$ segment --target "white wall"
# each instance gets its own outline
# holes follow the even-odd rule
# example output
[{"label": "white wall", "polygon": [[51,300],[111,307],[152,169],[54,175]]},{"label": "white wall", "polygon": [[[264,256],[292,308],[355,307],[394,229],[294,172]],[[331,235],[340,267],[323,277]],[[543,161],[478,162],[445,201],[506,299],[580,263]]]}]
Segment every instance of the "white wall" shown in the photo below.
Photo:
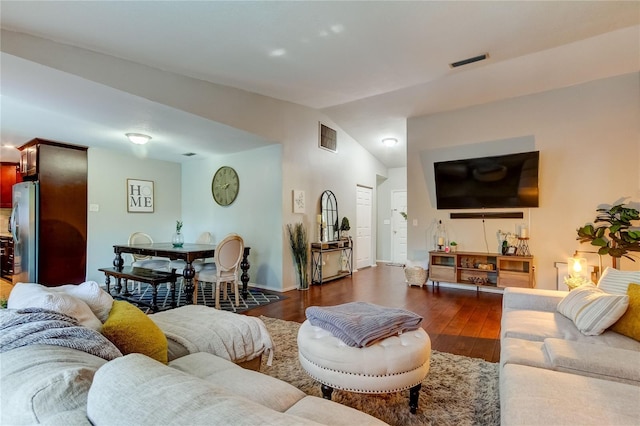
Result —
[{"label": "white wall", "polygon": [[[409,258],[425,258],[430,245],[434,222],[441,218],[463,250],[480,251],[495,251],[495,233],[500,229],[512,230],[521,220],[486,220],[484,231],[482,220],[449,220],[449,211],[435,209],[433,182],[424,177],[430,173],[424,169],[424,157],[431,153],[456,147],[459,158],[473,157],[480,153],[492,154],[493,141],[515,140],[527,147],[529,138],[540,153],[540,208],[514,209],[525,213],[525,222],[530,223],[530,249],[535,258],[537,284],[539,288],[556,288],[554,263],[566,260],[575,249],[590,250],[590,245],[580,245],[576,240],[576,228],[594,220],[599,205],[617,203],[624,197],[630,197],[626,201],[637,202],[640,198],[640,119],[640,74],[634,73],[566,88],[434,115],[413,118],[408,121],[408,183],[409,221],[418,217],[419,225],[409,232]],[[622,269],[640,269],[640,260],[634,263],[623,259]],[[590,259],[590,264],[597,264],[597,259]],[[607,257],[605,266],[611,262]]]},{"label": "white wall", "polygon": [[[155,242],[169,242],[175,230],[176,220],[181,219],[181,166],[177,163],[136,158],[113,151],[90,147],[88,151],[88,203],[98,205],[99,212],[88,211],[87,262],[87,279],[103,283],[105,277],[97,269],[111,266],[114,259],[113,245],[127,243],[130,234],[137,231],[148,233]],[[126,182],[128,178],[154,181],[155,208],[153,213],[127,213]],[[129,256],[124,262],[132,261]]]},{"label": "white wall", "polygon": [[[236,233],[242,236],[246,246],[251,247],[249,259],[250,267],[249,273],[251,285],[280,291],[282,282],[282,242],[281,233],[282,213],[280,207],[282,203],[281,189],[282,183],[282,147],[278,144],[241,153],[183,163],[182,184],[182,216],[186,241],[194,241],[201,232],[208,231],[213,234],[216,243],[230,233]],[[231,205],[224,207],[217,204],[213,199],[211,191],[211,182],[216,170],[222,166],[232,166],[239,175],[240,185],[238,196]]]},{"label": "white wall", "polygon": [[[392,261],[392,242],[391,238],[392,200],[391,193],[395,190],[407,190],[407,168],[404,167],[388,169],[388,178],[380,178],[377,187],[378,200],[376,208],[377,212],[377,219],[376,230],[377,236],[376,257],[378,261],[385,262]],[[389,224],[384,222],[389,220]],[[412,229],[408,227],[408,232]]]}]

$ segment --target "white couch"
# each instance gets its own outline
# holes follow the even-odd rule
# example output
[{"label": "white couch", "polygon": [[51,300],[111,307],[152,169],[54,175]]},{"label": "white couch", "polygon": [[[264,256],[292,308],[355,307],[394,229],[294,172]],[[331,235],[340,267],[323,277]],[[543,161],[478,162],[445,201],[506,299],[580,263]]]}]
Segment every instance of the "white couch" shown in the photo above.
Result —
[{"label": "white couch", "polygon": [[501,333],[500,384],[501,420],[502,425],[631,425],[640,424],[640,342],[610,330],[598,335],[585,335],[578,329],[573,321],[558,312],[558,305],[569,293],[562,291],[508,288],[504,291]]}]

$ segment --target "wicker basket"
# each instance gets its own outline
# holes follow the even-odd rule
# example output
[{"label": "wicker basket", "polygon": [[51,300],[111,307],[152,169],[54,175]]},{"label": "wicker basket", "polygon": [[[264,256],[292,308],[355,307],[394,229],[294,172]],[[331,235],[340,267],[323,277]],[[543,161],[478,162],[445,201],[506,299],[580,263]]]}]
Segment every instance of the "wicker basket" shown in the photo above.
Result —
[{"label": "wicker basket", "polygon": [[427,272],[424,268],[417,266],[413,267],[409,267],[404,269],[406,281],[409,286],[418,286],[422,287],[426,283],[427,277]]}]

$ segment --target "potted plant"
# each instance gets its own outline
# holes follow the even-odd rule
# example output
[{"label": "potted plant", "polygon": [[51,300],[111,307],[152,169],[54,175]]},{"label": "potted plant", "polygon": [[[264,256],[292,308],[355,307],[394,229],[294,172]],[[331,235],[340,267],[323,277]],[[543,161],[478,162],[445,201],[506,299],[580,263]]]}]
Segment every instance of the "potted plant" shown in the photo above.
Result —
[{"label": "potted plant", "polygon": [[[604,208],[597,209],[598,214],[593,224],[588,224],[577,229],[578,239],[581,243],[588,242],[592,245],[598,247],[598,255],[610,255],[612,259],[613,268],[618,268],[618,259],[625,257],[635,262],[635,260],[629,252],[640,252],[640,229],[631,229],[633,225],[632,222],[640,220],[640,211],[623,204],[618,204],[608,209]],[[599,223],[605,223],[604,225],[594,226]]]},{"label": "potted plant", "polygon": [[450,244],[450,251],[453,253],[457,252],[457,242],[453,241],[451,241]]},{"label": "potted plant", "polygon": [[177,222],[176,220],[176,231],[173,236],[172,239],[172,243],[173,247],[178,248],[183,246],[184,242],[184,238],[181,232],[182,226],[183,226],[183,222],[178,220]]},{"label": "potted plant", "polygon": [[348,232],[350,229],[350,225],[349,220],[347,217],[343,217],[340,225],[341,237],[343,239],[347,239],[348,237]]},{"label": "potted plant", "polygon": [[309,287],[309,283],[307,267],[308,259],[308,239],[306,229],[302,223],[298,223],[294,225],[287,223],[287,227],[292,254],[296,268],[296,271],[298,276],[299,290],[307,290]]}]

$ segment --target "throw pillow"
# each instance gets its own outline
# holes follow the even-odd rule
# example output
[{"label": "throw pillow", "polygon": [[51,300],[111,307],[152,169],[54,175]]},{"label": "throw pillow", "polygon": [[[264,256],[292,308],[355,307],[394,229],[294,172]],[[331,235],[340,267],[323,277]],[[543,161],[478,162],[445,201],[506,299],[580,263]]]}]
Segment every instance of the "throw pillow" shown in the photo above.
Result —
[{"label": "throw pillow", "polygon": [[98,319],[102,322],[106,321],[112,308],[113,298],[110,294],[103,290],[97,282],[93,281],[88,281],[77,285],[64,285],[57,287],[51,287],[50,290],[64,292],[85,302],[91,309]]},{"label": "throw pillow", "polygon": [[102,326],[102,334],[106,337],[125,355],[131,353],[141,353],[166,364],[168,361],[168,343],[165,335],[159,327],[143,312],[135,306],[125,301],[121,301],[115,300],[108,318]]},{"label": "throw pillow", "polygon": [[614,294],[627,295],[627,288],[631,282],[640,282],[640,271],[621,271],[611,267],[607,267],[598,281],[598,288],[608,293]]},{"label": "throw pillow", "polygon": [[618,333],[634,339],[640,342],[640,284],[630,283],[627,292],[629,299],[629,305],[626,312],[623,315],[610,329]]},{"label": "throw pillow", "polygon": [[620,295],[609,294],[598,288],[592,284],[585,284],[569,292],[557,306],[558,312],[572,320],[578,329],[585,335],[599,335],[619,319],[626,311],[629,301],[629,297]]},{"label": "throw pillow", "polygon": [[101,322],[95,315],[87,304],[81,300],[70,295],[36,283],[18,283],[13,287],[6,306],[10,309],[21,309],[33,307],[47,309],[66,314],[76,319],[80,325],[99,331],[102,326]]}]

